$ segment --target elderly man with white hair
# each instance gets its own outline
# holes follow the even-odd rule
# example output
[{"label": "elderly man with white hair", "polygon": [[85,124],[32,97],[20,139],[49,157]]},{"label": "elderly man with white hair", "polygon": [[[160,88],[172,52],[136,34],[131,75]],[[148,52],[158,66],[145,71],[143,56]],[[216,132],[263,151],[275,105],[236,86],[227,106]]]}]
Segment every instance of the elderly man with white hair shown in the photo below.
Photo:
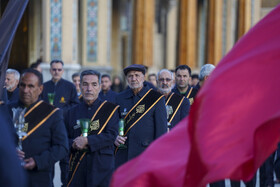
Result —
[{"label": "elderly man with white hair", "polygon": [[158,91],[165,96],[165,102],[167,113],[168,123],[168,127],[169,129],[174,127],[180,121],[189,114],[190,104],[189,100],[185,97],[181,95],[171,92],[173,85],[174,80],[173,73],[167,69],[163,69],[158,72],[157,77],[157,83]]},{"label": "elderly man with white hair", "polygon": [[211,64],[206,64],[202,66],[200,72],[199,77],[200,81],[200,85],[201,87],[204,83],[206,79],[207,80],[209,76],[215,68],[215,66]]},{"label": "elderly man with white hair", "polygon": [[6,72],[5,87],[7,91],[7,96],[8,102],[13,102],[18,101],[19,97],[19,92],[18,85],[20,77],[20,73],[17,70],[13,69],[7,69]]}]

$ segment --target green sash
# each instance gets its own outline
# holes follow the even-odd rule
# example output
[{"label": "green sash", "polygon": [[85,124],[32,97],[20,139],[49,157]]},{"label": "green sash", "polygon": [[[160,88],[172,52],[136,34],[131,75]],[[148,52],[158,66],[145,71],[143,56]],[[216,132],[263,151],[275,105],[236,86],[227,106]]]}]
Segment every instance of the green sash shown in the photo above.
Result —
[{"label": "green sash", "polygon": [[27,133],[28,134],[21,139],[24,140],[36,130],[48,119],[52,116],[54,112],[58,110],[58,108],[56,108],[53,106],[46,103],[41,100],[25,113],[24,118],[25,116],[25,124],[23,130],[23,131]]},{"label": "green sash", "polygon": [[[156,105],[159,100],[163,97],[163,95],[157,92],[152,89],[150,89],[129,111],[124,118],[125,127],[124,130],[124,136],[126,136],[131,128],[135,125],[136,125],[138,121],[142,119],[145,115],[147,113],[152,109],[154,105]],[[118,146],[115,151],[115,153],[117,152],[118,148]]]},{"label": "green sash", "polygon": [[[108,102],[104,101],[99,107],[92,117],[91,122],[89,127],[89,131],[88,135],[97,135],[101,133],[104,129],[115,112],[119,106]],[[75,174],[78,168],[80,163],[88,151],[89,150],[72,150],[72,152],[70,156],[69,167],[69,181],[67,185],[68,187],[72,181]]]},{"label": "green sash", "polygon": [[168,105],[172,107],[171,114],[170,116],[169,114],[168,121],[170,123],[171,123],[176,114],[182,103],[184,99],[184,96],[182,96],[178,94],[172,93],[168,99],[165,105]]}]

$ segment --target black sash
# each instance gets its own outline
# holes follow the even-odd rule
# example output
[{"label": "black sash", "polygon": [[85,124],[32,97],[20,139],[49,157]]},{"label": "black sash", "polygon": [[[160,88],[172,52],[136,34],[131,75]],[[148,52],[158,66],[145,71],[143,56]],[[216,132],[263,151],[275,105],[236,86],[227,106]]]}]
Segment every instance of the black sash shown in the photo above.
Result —
[{"label": "black sash", "polygon": [[42,101],[39,101],[39,102],[26,112],[24,116],[25,118],[25,124],[23,130],[25,132],[28,134],[21,139],[24,140],[31,134],[36,130],[50,117],[51,117],[54,112],[58,110],[59,109]]},{"label": "black sash", "polygon": [[[147,113],[152,109],[154,105],[156,105],[159,100],[164,96],[157,92],[152,89],[150,89],[129,111],[124,118],[125,127],[124,130],[124,136],[126,136],[129,131],[140,119],[144,117],[146,113]],[[118,148],[118,146],[115,151],[115,153],[117,152]]]},{"label": "black sash", "polygon": [[174,93],[172,93],[168,99],[165,105],[170,105],[172,107],[171,114],[170,116],[169,114],[168,121],[170,123],[171,123],[176,114],[182,103],[184,99],[184,96]]},{"label": "black sash", "polygon": [[[92,117],[89,129],[88,135],[97,135],[101,133],[104,129],[111,118],[119,106],[108,102],[104,101],[99,107]],[[80,163],[88,151],[89,150],[72,150],[69,163],[69,175],[68,177],[69,181],[67,185],[68,187],[72,181],[75,174],[78,168]]]}]

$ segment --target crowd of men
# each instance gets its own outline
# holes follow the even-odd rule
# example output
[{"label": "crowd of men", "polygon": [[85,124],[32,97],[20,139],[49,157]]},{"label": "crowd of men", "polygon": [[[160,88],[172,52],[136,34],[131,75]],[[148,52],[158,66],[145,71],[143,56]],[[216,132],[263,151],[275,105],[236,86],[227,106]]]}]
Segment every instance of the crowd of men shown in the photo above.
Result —
[{"label": "crowd of men", "polygon": [[[215,65],[207,64],[202,67],[199,75],[192,75],[191,68],[186,65],[180,65],[173,71],[162,69],[156,74],[151,74],[148,78],[151,82],[145,80],[147,68],[142,65],[134,64],[124,68],[123,72],[128,86],[124,89],[119,80],[112,81],[110,75],[106,74],[101,75],[97,70],[86,70],[72,75],[72,83],[62,78],[64,70],[64,63],[60,60],[52,60],[50,66],[51,80],[44,83],[38,64],[22,72],[21,77],[18,71],[11,69],[7,69],[4,93],[1,99],[1,120],[5,126],[3,131],[9,131],[11,141],[5,145],[10,147],[5,149],[9,161],[13,156],[11,146],[17,150],[18,160],[10,164],[5,163],[9,170],[16,170],[18,181],[11,181],[6,177],[5,186],[17,186],[18,182],[22,182],[20,186],[33,186],[48,187],[53,186],[54,164],[59,161],[60,165],[62,186],[109,186],[111,176],[118,167],[139,155],[156,139],[174,128],[181,120],[187,116],[199,90],[214,69]],[[262,186],[273,186],[273,154],[261,168]],[[15,111],[20,108],[24,109],[23,129],[18,128],[20,117],[15,115]],[[209,186],[225,186],[225,181],[217,181]],[[232,181],[231,186],[240,186],[240,181]],[[248,186],[255,186],[255,178],[250,182],[245,184]],[[22,130],[26,133],[23,137],[17,136]],[[21,174],[20,162],[25,171]],[[19,141],[22,145],[15,148]],[[118,126],[123,122],[124,126]],[[117,92],[113,92],[114,87]]]}]

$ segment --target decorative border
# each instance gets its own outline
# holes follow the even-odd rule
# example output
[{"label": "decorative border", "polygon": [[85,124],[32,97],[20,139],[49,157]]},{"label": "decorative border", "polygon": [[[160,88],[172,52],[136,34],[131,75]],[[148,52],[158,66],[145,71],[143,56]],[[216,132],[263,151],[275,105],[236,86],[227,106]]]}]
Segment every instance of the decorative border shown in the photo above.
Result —
[{"label": "decorative border", "polygon": [[90,62],[95,62],[97,61],[98,47],[98,0],[87,0],[87,61]]},{"label": "decorative border", "polygon": [[61,59],[61,55],[62,37],[62,0],[50,0],[50,23],[51,24],[50,31],[50,41],[51,59]]}]

